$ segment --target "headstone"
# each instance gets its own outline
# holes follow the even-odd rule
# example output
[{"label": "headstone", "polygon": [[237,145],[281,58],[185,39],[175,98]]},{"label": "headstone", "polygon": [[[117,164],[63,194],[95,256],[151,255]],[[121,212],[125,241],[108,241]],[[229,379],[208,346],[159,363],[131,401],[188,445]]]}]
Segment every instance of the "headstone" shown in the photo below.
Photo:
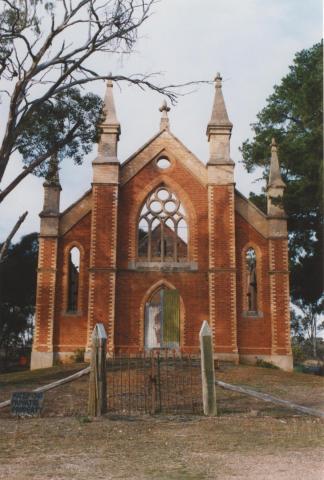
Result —
[{"label": "headstone", "polygon": [[214,363],[213,354],[212,333],[207,321],[204,321],[199,334],[200,339],[201,359],[202,383],[203,405],[204,414],[207,416],[213,416],[217,415],[216,397],[215,378]]},{"label": "headstone", "polygon": [[39,392],[18,391],[13,393],[11,399],[11,414],[17,416],[39,416],[41,412],[43,404],[44,398],[44,392]]}]

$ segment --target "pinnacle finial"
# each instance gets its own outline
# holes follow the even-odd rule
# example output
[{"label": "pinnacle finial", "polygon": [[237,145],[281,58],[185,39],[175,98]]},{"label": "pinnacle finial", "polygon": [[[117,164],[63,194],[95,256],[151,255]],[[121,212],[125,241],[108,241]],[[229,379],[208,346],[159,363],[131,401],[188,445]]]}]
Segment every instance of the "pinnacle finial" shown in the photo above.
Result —
[{"label": "pinnacle finial", "polygon": [[170,106],[169,108],[165,99],[164,100],[160,108],[159,109],[160,112],[169,112],[170,110]]},{"label": "pinnacle finial", "polygon": [[113,91],[113,81],[109,78],[106,82],[106,87],[101,118],[99,125],[100,131],[100,138],[98,148],[98,155],[94,163],[118,163],[117,152],[117,145],[121,131],[119,122],[116,113]]},{"label": "pinnacle finial", "polygon": [[215,79],[214,78],[216,91],[215,92],[214,102],[211,117],[207,129],[207,135],[210,127],[227,127],[232,128],[232,124],[229,119],[228,116],[222,91],[222,78],[219,72],[217,72]]},{"label": "pinnacle finial", "polygon": [[106,80],[106,89],[103,108],[103,112],[102,118],[103,116],[103,120],[101,123],[102,125],[106,124],[115,125],[119,127],[120,130],[120,127],[119,122],[117,118],[112,87],[113,89],[113,83],[111,79]]},{"label": "pinnacle finial", "polygon": [[166,100],[164,100],[161,107],[159,109],[160,112],[162,113],[160,123],[160,130],[169,129],[169,123],[168,112],[170,111],[170,107],[167,104]]},{"label": "pinnacle finial", "polygon": [[214,78],[215,83],[215,87],[217,88],[221,88],[222,84],[222,78],[220,72],[217,72],[215,79]]},{"label": "pinnacle finial", "polygon": [[57,154],[53,154],[55,155],[52,155],[49,161],[47,173],[45,179],[45,184],[49,186],[60,186],[59,171],[59,164]]},{"label": "pinnacle finial", "polygon": [[285,188],[285,185],[286,186],[281,177],[278,155],[277,150],[277,146],[275,138],[273,136],[271,143],[271,156],[270,165],[269,178],[268,187]]}]

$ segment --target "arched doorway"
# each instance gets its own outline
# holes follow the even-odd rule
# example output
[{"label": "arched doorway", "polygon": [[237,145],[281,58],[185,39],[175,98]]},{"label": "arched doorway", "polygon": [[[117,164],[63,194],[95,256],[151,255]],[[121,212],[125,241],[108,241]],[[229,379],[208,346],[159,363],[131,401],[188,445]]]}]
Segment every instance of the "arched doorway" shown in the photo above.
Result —
[{"label": "arched doorway", "polygon": [[179,348],[180,342],[180,298],[178,290],[174,289],[170,289],[164,286],[160,286],[151,296],[145,306],[145,313],[144,344],[146,349],[173,348]]}]

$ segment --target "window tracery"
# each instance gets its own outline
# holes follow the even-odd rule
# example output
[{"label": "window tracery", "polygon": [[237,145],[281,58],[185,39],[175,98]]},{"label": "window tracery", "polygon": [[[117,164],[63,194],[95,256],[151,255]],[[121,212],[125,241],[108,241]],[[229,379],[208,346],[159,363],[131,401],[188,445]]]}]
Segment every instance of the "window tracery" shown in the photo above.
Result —
[{"label": "window tracery", "polygon": [[186,215],[183,207],[181,203],[174,193],[170,191],[168,187],[162,185],[147,197],[140,213],[138,227],[138,256],[141,261],[170,262],[180,262],[187,261],[188,255],[188,228]]}]

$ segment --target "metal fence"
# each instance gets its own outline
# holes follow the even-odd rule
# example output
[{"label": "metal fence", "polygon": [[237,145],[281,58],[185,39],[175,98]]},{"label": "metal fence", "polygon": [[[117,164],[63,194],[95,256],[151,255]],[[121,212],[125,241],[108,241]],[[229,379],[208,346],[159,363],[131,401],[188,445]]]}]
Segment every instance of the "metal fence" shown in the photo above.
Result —
[{"label": "metal fence", "polygon": [[202,413],[202,395],[200,358],[189,354],[184,355],[172,350],[145,352],[140,355],[119,355],[107,360],[107,389],[108,411],[122,414],[139,413]]}]

